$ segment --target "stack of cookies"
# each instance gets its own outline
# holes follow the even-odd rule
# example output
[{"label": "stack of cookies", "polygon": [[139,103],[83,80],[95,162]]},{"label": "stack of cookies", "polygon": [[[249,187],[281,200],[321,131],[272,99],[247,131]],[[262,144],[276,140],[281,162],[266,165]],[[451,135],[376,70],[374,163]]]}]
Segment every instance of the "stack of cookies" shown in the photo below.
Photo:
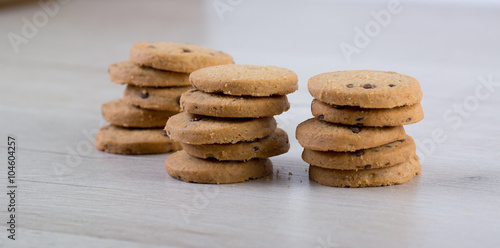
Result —
[{"label": "stack of cookies", "polygon": [[165,128],[168,136],[173,140],[181,143],[183,150],[168,156],[165,162],[166,171],[173,177],[187,182],[223,184],[239,182],[262,177],[272,172],[272,163],[268,158],[285,153],[289,150],[288,136],[285,131],[279,129],[273,116],[288,110],[290,105],[286,95],[297,90],[298,86],[297,75],[292,71],[282,68],[271,66],[241,65],[222,65],[197,70],[190,75],[190,81],[196,89],[187,92],[182,95],[180,101],[183,112],[172,117],[168,121]]},{"label": "stack of cookies", "polygon": [[124,154],[146,154],[163,153],[181,149],[180,144],[169,139],[164,133],[163,128],[168,118],[180,112],[180,95],[192,88],[189,79],[189,73],[201,68],[216,65],[233,63],[232,56],[203,47],[193,45],[162,42],[141,42],[136,44],[131,48],[130,61],[121,62],[110,65],[109,70],[110,79],[117,84],[128,84],[122,98],[104,104],[102,108],[103,119],[111,124],[103,126],[96,135],[95,146],[100,150],[111,153]]},{"label": "stack of cookies", "polygon": [[296,136],[299,142],[305,148],[302,156],[303,160],[310,164],[309,171],[309,178],[323,185],[339,187],[367,187],[400,184],[410,180],[421,171],[414,141],[410,136],[406,135],[403,125],[412,124],[423,119],[423,112],[420,102],[422,98],[422,93],[419,83],[415,78],[393,72],[360,70],[356,71],[341,71],[321,74],[313,77],[308,81],[308,88],[311,95],[315,98],[312,103],[312,113],[315,117],[302,123],[297,127]]}]

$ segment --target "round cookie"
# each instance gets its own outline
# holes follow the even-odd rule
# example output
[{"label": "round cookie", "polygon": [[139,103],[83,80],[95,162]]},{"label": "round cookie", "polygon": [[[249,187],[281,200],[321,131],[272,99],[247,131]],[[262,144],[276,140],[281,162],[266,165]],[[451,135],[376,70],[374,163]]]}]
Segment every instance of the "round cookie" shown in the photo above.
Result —
[{"label": "round cookie", "polygon": [[178,112],[166,111],[158,111],[154,110],[144,109],[128,104],[121,99],[118,99],[113,101],[103,104],[102,109],[103,119],[108,122],[114,125],[126,127],[146,128],[157,127],[163,127],[169,118]]},{"label": "round cookie", "polygon": [[414,156],[416,152],[416,148],[415,143],[410,136],[406,135],[403,139],[398,140],[381,146],[353,152],[317,151],[305,148],[301,158],[306,162],[314,166],[330,169],[345,170],[373,169],[387,167],[402,163],[408,160],[408,158]]},{"label": "round cookie", "polygon": [[227,161],[225,162],[213,160],[207,160],[194,157],[184,151],[180,151],[168,156],[165,162],[165,167],[169,175],[177,179],[187,182],[221,184],[243,182],[247,180],[256,179],[272,173],[273,167],[272,162],[268,159],[254,159],[246,162],[234,161]]},{"label": "round cookie", "polygon": [[288,152],[290,146],[287,134],[284,130],[277,128],[275,132],[266,137],[247,142],[244,141],[233,144],[213,144],[201,145],[181,144],[184,151],[193,156],[206,159],[208,158],[212,158],[223,161],[233,160],[234,161],[247,161],[256,158],[267,158],[279,155]]},{"label": "round cookie", "polygon": [[417,104],[385,109],[371,109],[348,106],[331,105],[314,99],[311,106],[311,110],[313,115],[320,120],[335,123],[339,123],[349,125],[373,126],[377,127],[390,126],[396,126],[412,124],[420,121],[424,118],[423,110],[420,103]]},{"label": "round cookie", "polygon": [[188,73],[183,73],[159,70],[149,67],[141,66],[130,61],[121,62],[112,64],[108,68],[110,79],[111,81],[120,84],[130,84],[138,86],[153,87],[187,86],[190,85]]},{"label": "round cookie", "polygon": [[403,126],[389,127],[370,127],[348,126],[321,121],[314,118],[312,118],[299,124],[296,130],[296,137],[302,147],[314,150],[323,151],[353,151],[375,147],[392,142],[396,140],[403,139],[406,135]]},{"label": "round cookie", "polygon": [[161,88],[145,87],[140,87],[132,85],[127,85],[123,96],[123,100],[129,104],[141,107],[139,108],[158,110],[171,111],[180,112],[180,98],[183,93],[188,91],[192,89],[192,86],[172,87]]},{"label": "round cookie", "polygon": [[183,110],[190,113],[216,117],[243,118],[254,118],[278,115],[289,109],[290,105],[286,96],[285,95],[281,96],[259,97],[237,96],[231,96],[227,95],[206,93],[195,89],[185,93],[181,97],[180,101]]},{"label": "round cookie", "polygon": [[364,70],[355,70],[351,71],[339,71],[320,74],[309,79],[308,84],[309,91],[313,97],[321,101],[329,104],[338,105],[358,106],[364,108],[390,108],[407,105],[413,105],[421,101],[422,97],[422,92],[419,83],[415,78],[393,72]]},{"label": "round cookie", "polygon": [[101,127],[96,136],[95,141],[95,147],[99,150],[109,153],[130,155],[166,153],[172,151],[180,150],[181,148],[180,144],[171,140],[163,134],[163,130],[160,128],[146,129],[132,129],[120,127],[112,125],[107,125],[102,127]]},{"label": "round cookie", "polygon": [[293,71],[283,68],[273,66],[247,65],[234,64],[232,65],[224,65],[205,68],[197,71],[190,74],[190,82],[197,88],[203,91],[211,93],[222,93],[228,95],[232,95],[239,96],[243,95],[258,96],[283,95],[291,93],[298,89],[298,80],[297,75]]},{"label": "round cookie", "polygon": [[254,119],[239,119],[219,118],[195,115],[186,112],[182,112],[172,117],[166,122],[165,130],[171,139],[183,143],[199,145],[200,144],[225,144],[229,143],[233,144],[242,141],[250,141],[267,136],[276,130],[277,123],[273,117],[266,117]]},{"label": "round cookie", "polygon": [[394,166],[376,169],[358,170],[337,170],[318,167],[311,165],[309,168],[309,178],[312,180],[317,182],[322,185],[337,187],[373,187],[400,184],[410,181],[415,175],[419,175],[421,172],[420,164],[416,155],[414,155],[407,161]]},{"label": "round cookie", "polygon": [[204,47],[190,44],[184,44],[164,42],[140,42],[133,45],[130,52],[130,60],[138,64],[152,67],[158,69],[179,72],[189,73],[205,67],[227,64],[233,64],[233,59],[230,55]]}]

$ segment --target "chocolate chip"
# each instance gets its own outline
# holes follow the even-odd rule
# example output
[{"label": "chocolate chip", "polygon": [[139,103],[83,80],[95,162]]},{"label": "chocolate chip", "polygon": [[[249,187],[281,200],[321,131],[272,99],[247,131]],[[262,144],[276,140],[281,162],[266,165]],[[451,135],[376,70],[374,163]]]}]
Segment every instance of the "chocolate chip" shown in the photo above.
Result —
[{"label": "chocolate chip", "polygon": [[348,83],[347,88],[353,88],[355,86],[353,84],[349,84]]},{"label": "chocolate chip", "polygon": [[163,129],[162,131],[162,135],[165,136],[169,137],[168,136],[167,131]]},{"label": "chocolate chip", "polygon": [[390,162],[388,162],[385,164],[386,166],[390,165]]},{"label": "chocolate chip", "polygon": [[404,142],[406,140],[404,139],[401,139],[396,141],[400,142]]},{"label": "chocolate chip", "polygon": [[156,49],[156,47],[152,45],[150,45],[146,48]]},{"label": "chocolate chip", "polygon": [[191,50],[186,48],[182,48],[182,50],[184,53],[188,53],[193,52]]},{"label": "chocolate chip", "polygon": [[181,96],[179,96],[176,98],[176,102],[179,106],[180,104],[180,100]]},{"label": "chocolate chip", "polygon": [[360,117],[356,119],[356,121],[360,121],[364,120],[364,117]]},{"label": "chocolate chip", "polygon": [[324,120],[324,115],[321,115],[317,118],[320,120]]},{"label": "chocolate chip", "polygon": [[410,117],[405,121],[408,122],[412,121],[412,118]]},{"label": "chocolate chip", "polygon": [[190,119],[190,122],[200,121],[202,118],[203,117],[194,117]]},{"label": "chocolate chip", "polygon": [[354,156],[359,157],[363,155],[364,155],[364,151],[363,150],[359,150],[354,152]]},{"label": "chocolate chip", "polygon": [[376,85],[370,84],[367,84],[363,85],[363,88],[366,89],[371,89],[376,88]]},{"label": "chocolate chip", "polygon": [[333,108],[338,109],[345,109],[346,107],[347,106],[337,105],[333,105]]},{"label": "chocolate chip", "polygon": [[257,151],[261,149],[257,146],[256,146],[252,148],[254,149],[252,150]]},{"label": "chocolate chip", "polygon": [[387,148],[392,148],[392,146],[388,145],[384,146]]},{"label": "chocolate chip", "polygon": [[395,84],[389,84],[389,87],[395,87],[397,85]]},{"label": "chocolate chip", "polygon": [[167,136],[171,136],[171,132],[167,130]]},{"label": "chocolate chip", "polygon": [[359,133],[361,130],[361,128],[359,127],[349,127],[350,130],[354,133]]},{"label": "chocolate chip", "polygon": [[141,95],[139,96],[143,99],[145,99],[149,97],[149,93],[145,90],[143,90],[142,92],[141,90]]},{"label": "chocolate chip", "polygon": [[191,93],[199,91],[198,89],[193,89],[188,92]]},{"label": "chocolate chip", "polygon": [[371,165],[369,164],[367,165],[366,166],[365,164],[364,169],[371,169]]},{"label": "chocolate chip", "polygon": [[210,56],[215,56],[215,53],[212,52],[208,54],[212,55]]},{"label": "chocolate chip", "polygon": [[377,149],[376,149],[373,151],[377,153],[381,151]]}]

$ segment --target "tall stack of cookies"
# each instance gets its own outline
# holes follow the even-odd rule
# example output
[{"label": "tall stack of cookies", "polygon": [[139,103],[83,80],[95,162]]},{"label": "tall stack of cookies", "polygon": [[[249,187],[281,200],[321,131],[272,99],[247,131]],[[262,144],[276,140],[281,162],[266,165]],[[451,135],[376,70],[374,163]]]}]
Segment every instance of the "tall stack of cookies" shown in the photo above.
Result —
[{"label": "tall stack of cookies", "polygon": [[423,119],[423,112],[420,102],[422,98],[422,93],[419,83],[415,78],[393,72],[361,70],[354,71],[342,71],[320,74],[309,79],[308,84],[309,91],[314,98],[311,109],[315,118],[304,121],[297,127],[296,136],[299,142],[305,148],[302,156],[303,160],[310,164],[309,171],[309,178],[323,185],[339,187],[365,187],[401,184],[410,180],[416,175],[420,174],[421,170],[416,151],[415,143],[411,137],[406,135],[403,125],[412,124]]},{"label": "tall stack of cookies", "polygon": [[128,84],[122,98],[104,104],[102,108],[103,119],[111,124],[102,127],[96,135],[95,146],[100,150],[111,153],[124,154],[146,154],[163,153],[181,149],[180,144],[169,139],[164,133],[163,129],[168,118],[180,112],[180,95],[192,88],[189,79],[189,73],[205,67],[224,64],[232,64],[233,60],[231,56],[224,53],[203,47],[193,45],[162,42],[138,42],[131,48],[130,61],[116,63],[109,66],[109,73],[111,81],[120,84]]},{"label": "tall stack of cookies", "polygon": [[183,112],[172,117],[168,121],[165,128],[168,136],[173,140],[181,143],[183,150],[168,156],[165,162],[166,171],[173,177],[188,182],[221,184],[241,182],[262,177],[272,172],[272,163],[268,158],[285,153],[289,150],[288,136],[285,131],[279,129],[273,116],[288,110],[290,106],[286,94],[292,93],[298,89],[297,76],[294,72],[283,68],[271,66],[243,65],[223,65],[205,68],[194,72],[190,75],[190,81],[196,89],[182,94],[180,101]]}]

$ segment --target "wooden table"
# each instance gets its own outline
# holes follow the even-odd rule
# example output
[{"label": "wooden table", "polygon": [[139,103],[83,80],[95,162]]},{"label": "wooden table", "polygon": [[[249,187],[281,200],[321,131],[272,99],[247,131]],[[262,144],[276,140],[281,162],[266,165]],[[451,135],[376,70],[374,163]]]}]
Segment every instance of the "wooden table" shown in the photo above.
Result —
[{"label": "wooden table", "polygon": [[[500,58],[500,5],[486,1],[456,4],[402,1],[399,5],[388,6],[388,1],[363,2],[335,1],[176,1],[72,1],[45,9],[36,3],[4,4],[0,8],[0,153],[2,186],[0,247],[351,247],[500,247]],[[290,153],[272,159],[275,172],[269,178],[231,185],[203,185],[183,183],[168,176],[162,166],[167,155],[123,156],[99,152],[92,146],[95,133],[102,124],[100,105],[121,96],[124,87],[109,82],[106,70],[109,64],[128,59],[129,46],[142,40],[188,42],[207,46],[233,54],[236,63],[274,65],[293,69],[299,76],[300,90],[290,96],[291,110],[277,118],[279,125],[287,131],[291,139]],[[341,189],[321,186],[308,180],[307,164],[300,159],[301,148],[293,136],[297,124],[311,116],[307,79],[322,72],[349,69],[392,70],[419,78],[424,94],[425,121],[405,128],[417,141],[423,174],[408,183],[398,186],[356,189]],[[9,204],[7,140],[9,135],[16,137],[16,241],[8,239]],[[24,30],[26,20],[36,26],[36,30]],[[16,38],[17,46],[11,46],[12,32],[25,39]],[[346,57],[340,48],[349,46],[353,53]],[[363,34],[369,38],[361,43]]]}]

